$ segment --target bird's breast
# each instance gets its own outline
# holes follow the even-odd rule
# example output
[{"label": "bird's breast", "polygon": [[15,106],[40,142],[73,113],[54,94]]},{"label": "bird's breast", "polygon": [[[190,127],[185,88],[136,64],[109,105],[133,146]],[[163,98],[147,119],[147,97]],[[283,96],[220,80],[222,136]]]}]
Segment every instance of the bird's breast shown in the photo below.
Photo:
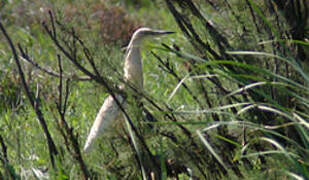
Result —
[{"label": "bird's breast", "polygon": [[125,80],[135,86],[136,88],[141,89],[143,88],[143,75],[142,62],[140,53],[139,49],[132,48],[128,53],[126,59],[125,58],[124,71],[124,76]]}]

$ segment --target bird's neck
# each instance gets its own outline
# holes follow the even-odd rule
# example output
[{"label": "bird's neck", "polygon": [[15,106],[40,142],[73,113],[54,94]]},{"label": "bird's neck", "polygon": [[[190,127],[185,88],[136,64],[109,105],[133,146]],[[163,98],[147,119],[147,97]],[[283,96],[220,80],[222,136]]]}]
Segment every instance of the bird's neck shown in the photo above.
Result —
[{"label": "bird's neck", "polygon": [[129,48],[127,51],[127,52],[124,65],[124,79],[128,82],[132,84],[136,88],[142,90],[143,88],[143,75],[142,62],[141,58],[140,47],[138,46],[129,46]]},{"label": "bird's neck", "polygon": [[130,63],[139,64],[143,63],[141,61],[141,56],[140,47],[138,46],[132,46],[130,47],[128,48],[130,49],[127,49],[125,61],[125,64]]},{"label": "bird's neck", "polygon": [[139,50],[142,44],[142,40],[136,39],[132,39],[134,40],[131,40],[128,46],[127,52],[131,49],[138,49]]}]

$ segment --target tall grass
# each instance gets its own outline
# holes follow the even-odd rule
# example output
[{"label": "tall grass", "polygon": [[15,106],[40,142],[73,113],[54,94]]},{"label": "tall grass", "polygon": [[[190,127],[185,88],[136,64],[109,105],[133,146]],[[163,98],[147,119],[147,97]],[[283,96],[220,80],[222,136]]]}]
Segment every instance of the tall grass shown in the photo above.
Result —
[{"label": "tall grass", "polygon": [[[0,44],[0,56],[3,61],[1,73],[1,109],[0,158],[1,162],[0,177],[16,179],[32,178],[71,179],[144,179],[148,178],[163,179],[174,177],[187,179],[309,179],[308,162],[309,133],[308,135],[309,79],[305,65],[308,58],[308,8],[305,0],[297,1],[288,0],[284,3],[277,1],[221,1],[161,0],[152,4],[164,10],[156,10],[140,1],[121,4],[130,5],[139,21],[135,22],[128,17],[117,16],[126,28],[112,37],[101,36],[96,33],[113,31],[115,27],[103,29],[109,19],[93,19],[81,10],[87,5],[70,3],[69,8],[54,6],[54,10],[61,9],[65,12],[45,11],[44,26],[30,18],[29,28],[19,28],[8,14],[13,7],[9,2],[1,9],[4,15],[1,20],[18,50],[18,57],[23,61],[22,66],[29,89],[34,95],[36,104],[33,110],[26,96],[17,85],[21,75],[17,75],[11,52],[7,44]],[[122,82],[122,55],[118,40],[113,39],[120,35],[127,38],[133,26],[141,22],[145,24],[164,27],[168,30],[174,30],[178,33],[160,41],[161,45],[157,42],[148,42],[143,52],[144,62],[145,90],[141,92],[131,87],[122,92],[116,86]],[[84,154],[79,150],[83,143],[97,111],[106,96],[111,93],[123,93],[129,104],[124,110],[127,119],[115,125],[115,130],[103,136],[92,154]],[[35,110],[39,106],[58,153],[50,154]],[[102,2],[92,1],[88,3],[99,4],[103,10],[108,9],[122,15],[126,11],[121,7],[108,8]],[[142,106],[129,106],[135,103],[136,96],[143,97]],[[86,23],[76,20],[72,12],[76,12]],[[89,14],[102,11],[97,8],[88,8]],[[152,16],[145,17],[145,7]],[[158,19],[158,25],[153,20],[154,14]],[[20,29],[17,34],[12,33],[14,29]],[[73,19],[72,24],[68,23],[68,19]],[[40,67],[35,66],[33,62],[38,63]],[[21,26],[28,26],[25,21]],[[1,33],[0,39],[5,40]]]}]

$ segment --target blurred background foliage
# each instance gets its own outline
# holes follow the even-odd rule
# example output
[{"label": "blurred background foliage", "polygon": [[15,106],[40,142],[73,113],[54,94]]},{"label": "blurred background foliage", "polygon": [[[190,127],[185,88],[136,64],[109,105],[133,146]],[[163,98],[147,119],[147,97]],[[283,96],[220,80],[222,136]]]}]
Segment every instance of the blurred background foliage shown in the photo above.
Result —
[{"label": "blurred background foliage", "polygon": [[[44,134],[35,114],[23,90],[13,56],[4,36],[0,34],[0,94],[0,161],[0,179],[82,179],[86,177],[93,179],[142,179],[140,166],[126,126],[122,121],[116,127],[114,131],[102,137],[94,151],[89,154],[81,154],[87,170],[83,171],[82,167],[73,149],[77,145],[68,143],[76,138],[78,143],[77,148],[82,147],[97,112],[108,93],[102,85],[94,81],[80,81],[78,77],[86,77],[61,52],[44,28],[43,23],[51,28],[50,11],[56,20],[57,37],[68,51],[76,55],[76,60],[85,67],[90,68],[84,46],[88,49],[102,77],[108,79],[111,86],[115,87],[120,84],[125,47],[134,31],[138,28],[144,26],[160,29],[175,31],[173,35],[146,43],[143,49],[145,84],[144,105],[155,122],[149,122],[149,115],[141,114],[140,109],[128,108],[128,112],[157,162],[146,159],[141,165],[154,171],[157,179],[179,178],[184,179],[309,179],[308,158],[309,135],[308,130],[309,85],[308,70],[308,5],[305,0],[264,1],[214,0],[156,0],[152,1],[140,0],[90,0],[42,1],[2,0],[0,4],[0,19],[15,44],[19,43],[36,63],[48,70],[58,73],[58,57],[62,58],[64,73],[70,79],[68,103],[65,118],[75,137],[63,136],[65,128],[57,112],[59,78],[48,75],[21,58],[27,84],[34,93],[39,90],[41,108],[49,130],[58,150],[53,167]],[[128,89],[130,105],[136,95]],[[73,43],[75,35],[84,43]],[[152,167],[154,163],[160,167]]]}]

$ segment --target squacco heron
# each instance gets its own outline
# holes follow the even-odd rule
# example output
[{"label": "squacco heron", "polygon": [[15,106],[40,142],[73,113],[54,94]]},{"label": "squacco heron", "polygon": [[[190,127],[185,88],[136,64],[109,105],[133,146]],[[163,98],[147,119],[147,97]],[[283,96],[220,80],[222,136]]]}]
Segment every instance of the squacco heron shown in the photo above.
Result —
[{"label": "squacco heron", "polygon": [[[127,48],[124,65],[124,78],[125,82],[129,83],[135,87],[138,91],[143,91],[143,77],[142,60],[141,56],[140,49],[145,39],[162,35],[174,33],[173,32],[160,30],[151,30],[153,29],[143,27],[136,30],[133,35]],[[120,119],[121,114],[121,110],[114,99],[110,94],[104,102],[98,114],[97,115],[84,146],[84,151],[87,152],[90,150],[94,142],[100,134],[109,129],[113,123]],[[115,97],[122,105],[125,105],[125,99],[120,95],[116,94]],[[123,89],[126,86],[122,86]]]}]

